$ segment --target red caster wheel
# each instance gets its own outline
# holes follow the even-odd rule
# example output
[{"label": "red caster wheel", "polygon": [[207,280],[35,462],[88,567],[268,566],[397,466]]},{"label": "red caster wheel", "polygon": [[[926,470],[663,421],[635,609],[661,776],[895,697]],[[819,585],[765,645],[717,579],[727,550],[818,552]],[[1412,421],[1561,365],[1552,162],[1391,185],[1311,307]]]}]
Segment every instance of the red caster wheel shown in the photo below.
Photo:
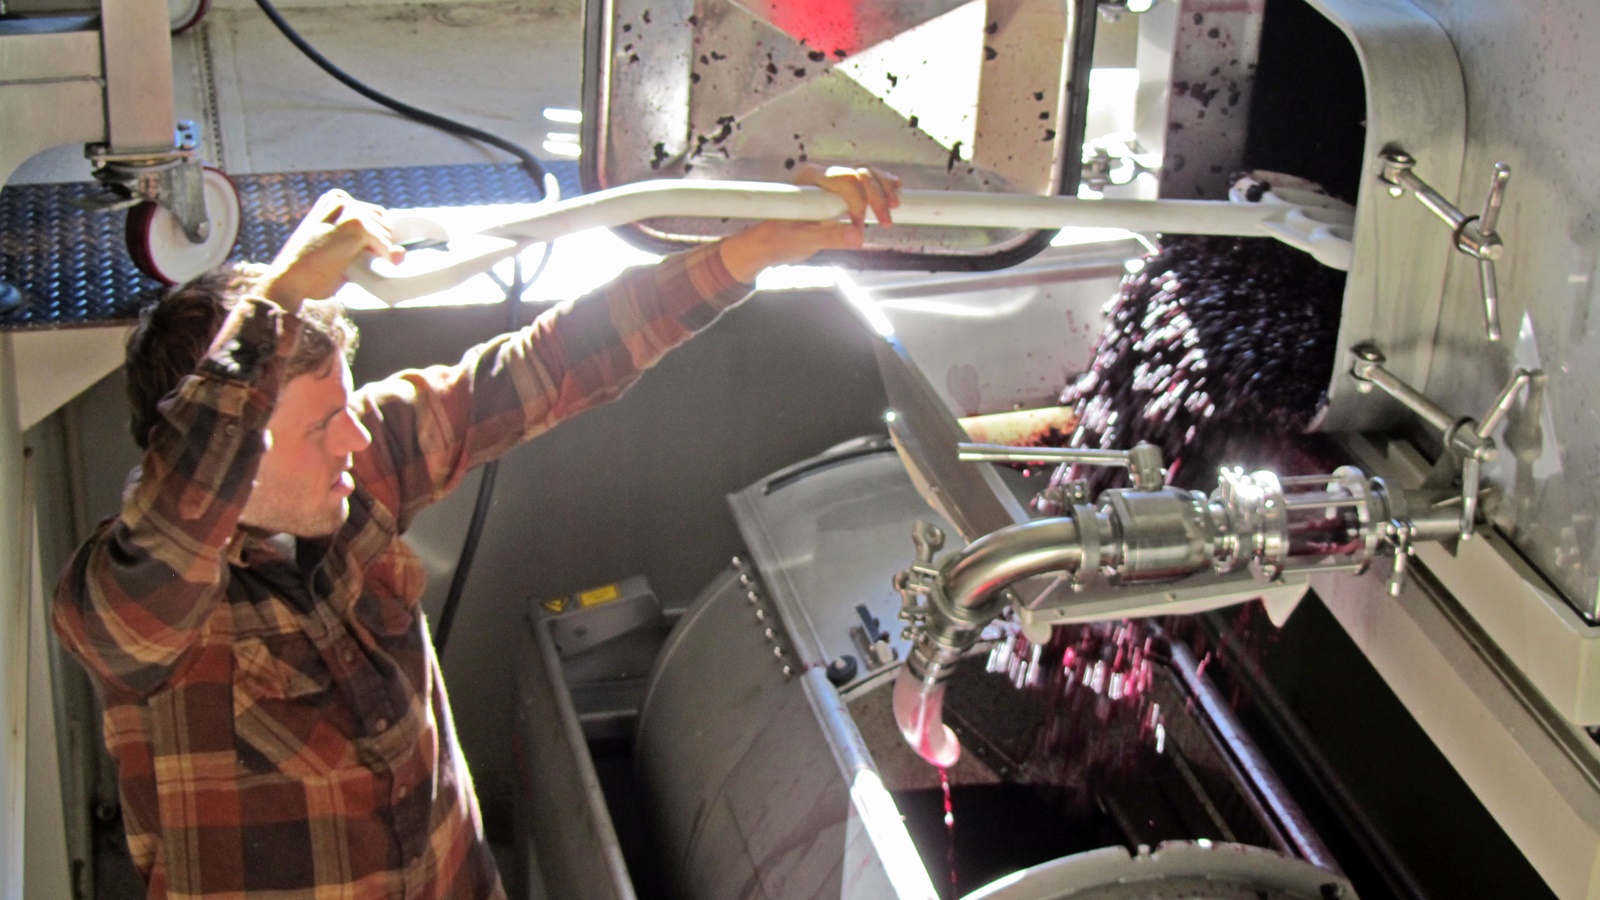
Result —
[{"label": "red caster wheel", "polygon": [[231,180],[220,170],[205,166],[202,176],[202,192],[210,225],[209,236],[200,244],[190,243],[175,215],[153,202],[144,202],[129,211],[126,226],[126,239],[130,255],[140,271],[168,285],[183,283],[220,265],[228,258],[237,240],[242,216],[241,199]]}]

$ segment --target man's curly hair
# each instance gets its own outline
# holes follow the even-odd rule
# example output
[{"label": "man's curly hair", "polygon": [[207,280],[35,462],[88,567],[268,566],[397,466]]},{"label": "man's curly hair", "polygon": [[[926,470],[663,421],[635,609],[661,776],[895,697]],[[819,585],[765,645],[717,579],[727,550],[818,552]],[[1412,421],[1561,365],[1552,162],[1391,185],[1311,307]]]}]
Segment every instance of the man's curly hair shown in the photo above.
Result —
[{"label": "man's curly hair", "polygon": [[[139,323],[128,338],[125,362],[131,431],[140,448],[147,448],[150,429],[160,420],[158,404],[195,370],[239,297],[252,292],[262,267],[241,265],[211,271],[171,290],[142,309]],[[336,353],[343,353],[347,361],[353,358],[360,336],[339,302],[330,300],[304,300],[297,315],[302,324],[299,340],[285,371],[285,379],[322,370]]]}]

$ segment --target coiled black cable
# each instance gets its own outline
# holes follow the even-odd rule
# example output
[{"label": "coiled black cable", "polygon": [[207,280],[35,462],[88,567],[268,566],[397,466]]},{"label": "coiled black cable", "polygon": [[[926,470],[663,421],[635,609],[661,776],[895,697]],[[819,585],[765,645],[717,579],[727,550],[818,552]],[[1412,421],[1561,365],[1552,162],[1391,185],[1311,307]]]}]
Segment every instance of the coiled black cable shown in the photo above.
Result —
[{"label": "coiled black cable", "polygon": [[[541,201],[559,199],[555,181],[536,157],[524,147],[488,132],[400,101],[374,89],[350,75],[309,44],[283,17],[269,0],[255,0],[263,13],[300,52],[335,79],[367,99],[411,119],[449,133],[475,140],[509,153],[520,161],[539,188]],[[472,515],[433,638],[436,657],[442,657],[491,506],[500,462],[493,460],[484,464]],[[509,331],[520,327],[520,301],[524,290],[542,274],[550,258],[550,246],[547,242],[533,276],[523,279],[520,255],[514,258],[513,280],[505,288]]]}]

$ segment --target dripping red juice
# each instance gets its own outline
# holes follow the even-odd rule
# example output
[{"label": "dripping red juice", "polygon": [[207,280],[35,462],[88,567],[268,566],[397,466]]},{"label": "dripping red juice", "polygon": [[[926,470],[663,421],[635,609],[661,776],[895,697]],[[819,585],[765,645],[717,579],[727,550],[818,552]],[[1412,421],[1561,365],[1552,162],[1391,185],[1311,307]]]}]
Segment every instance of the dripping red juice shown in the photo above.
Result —
[{"label": "dripping red juice", "polygon": [[947,820],[946,794],[940,786],[893,792],[934,885],[950,885],[957,897],[1005,875],[1065,855],[1110,846],[1154,846],[1166,840],[1253,836],[1247,803],[1232,796],[1219,774],[1227,769],[1208,746],[1210,732],[1186,706],[1180,681],[1171,669],[1165,639],[1152,624],[1123,622],[1059,628],[1048,646],[1016,642],[1022,656],[1046,673],[1029,682],[1014,666],[993,670],[993,662],[971,657],[956,672],[946,698],[947,719],[962,737],[965,752],[993,767],[1000,783],[963,783],[960,765],[952,773]]}]

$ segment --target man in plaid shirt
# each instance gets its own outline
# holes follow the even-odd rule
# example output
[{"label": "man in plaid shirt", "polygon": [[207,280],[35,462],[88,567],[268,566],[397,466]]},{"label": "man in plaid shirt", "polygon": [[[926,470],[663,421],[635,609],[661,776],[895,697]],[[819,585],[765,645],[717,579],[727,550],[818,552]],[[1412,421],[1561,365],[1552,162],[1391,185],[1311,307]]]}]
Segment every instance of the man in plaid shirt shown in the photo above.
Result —
[{"label": "man in plaid shirt", "polygon": [[209,275],[173,292],[148,313],[129,342],[128,370],[134,434],[146,453],[130,478],[120,514],[102,524],[60,577],[52,621],[64,644],[89,670],[105,704],[104,739],[117,764],[128,845],[152,897],[503,898],[422,611],[423,566],[401,537],[420,510],[458,486],[467,471],[587,408],[614,398],[659,358],[748,294],[755,275],[767,265],[801,261],[819,250],[860,246],[866,209],[887,225],[900,181],[876,170],[808,167],[798,179],[846,199],[850,223],[763,222],[729,239],[629,271],[588,298],[554,308],[528,327],[472,348],[457,365],[406,371],[353,391],[349,364],[356,333],[331,296],[349,263],[365,250],[398,260],[380,210],[336,191],[320,198],[270,266]]}]

